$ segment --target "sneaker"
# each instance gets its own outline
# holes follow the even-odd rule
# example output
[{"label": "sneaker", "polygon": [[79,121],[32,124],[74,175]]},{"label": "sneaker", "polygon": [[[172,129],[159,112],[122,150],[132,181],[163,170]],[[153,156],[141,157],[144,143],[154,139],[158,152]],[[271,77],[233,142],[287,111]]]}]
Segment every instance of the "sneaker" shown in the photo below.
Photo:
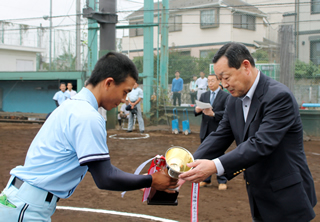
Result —
[{"label": "sneaker", "polygon": [[127,130],[127,134],[128,133],[132,132],[132,130]]},{"label": "sneaker", "polygon": [[219,184],[218,186],[218,190],[227,190],[227,184]]},{"label": "sneaker", "polygon": [[202,181],[202,182],[199,183],[200,187],[207,187],[213,185],[211,183]]},{"label": "sneaker", "polygon": [[140,133],[144,133],[144,130],[141,130]]}]

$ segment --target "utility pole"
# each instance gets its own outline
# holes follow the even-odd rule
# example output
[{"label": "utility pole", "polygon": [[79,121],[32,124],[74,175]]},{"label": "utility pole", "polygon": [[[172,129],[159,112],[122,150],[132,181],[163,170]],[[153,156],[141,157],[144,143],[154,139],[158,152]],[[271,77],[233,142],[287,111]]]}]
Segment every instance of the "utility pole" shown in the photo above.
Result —
[{"label": "utility pole", "polygon": [[[99,57],[101,57],[111,51],[115,51],[116,45],[116,25],[117,21],[116,8],[116,0],[100,0],[99,3],[99,12],[101,16],[101,17],[98,21],[100,24],[100,46]],[[113,109],[107,112],[107,121],[108,119],[107,129],[113,129],[116,127],[117,123],[117,112],[118,112],[117,108],[113,108]]]},{"label": "utility pole", "polygon": [[116,40],[116,25],[117,21],[116,8],[116,0],[100,0],[99,3],[99,11],[100,13],[104,18],[99,21],[100,25],[100,57],[110,51],[114,51],[115,50]]},{"label": "utility pole", "polygon": [[76,3],[76,36],[76,65],[75,67],[77,71],[81,70],[81,53],[80,49],[81,45],[80,40],[81,36],[80,35],[80,25],[81,13],[80,8],[81,0],[77,0]]}]

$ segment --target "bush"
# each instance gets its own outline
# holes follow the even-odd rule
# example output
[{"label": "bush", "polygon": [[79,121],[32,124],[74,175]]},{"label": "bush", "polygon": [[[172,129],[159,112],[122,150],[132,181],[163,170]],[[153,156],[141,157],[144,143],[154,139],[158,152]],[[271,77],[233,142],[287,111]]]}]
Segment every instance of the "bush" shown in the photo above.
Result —
[{"label": "bush", "polygon": [[309,64],[301,61],[300,60],[296,60],[295,67],[295,78],[311,78],[320,77],[319,75],[320,71],[319,66],[317,66],[310,61]]}]

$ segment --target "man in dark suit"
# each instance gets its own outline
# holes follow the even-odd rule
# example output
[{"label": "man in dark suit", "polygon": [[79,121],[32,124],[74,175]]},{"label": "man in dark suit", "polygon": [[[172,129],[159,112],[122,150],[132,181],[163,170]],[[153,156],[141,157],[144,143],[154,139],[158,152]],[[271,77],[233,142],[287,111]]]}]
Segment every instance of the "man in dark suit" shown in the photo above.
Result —
[{"label": "man in dark suit", "polygon": [[[214,70],[224,86],[231,94],[228,100],[226,110],[217,130],[209,135],[194,154],[195,159],[214,159],[212,160],[199,160],[187,165],[196,168],[180,175],[181,179],[198,183],[213,173],[226,176],[229,180],[244,171],[245,179],[253,221],[292,222],[304,222],[312,220],[315,216],[313,208],[317,203],[313,179],[308,167],[303,145],[303,130],[298,105],[291,91],[284,85],[268,77],[256,69],[254,60],[245,46],[238,43],[228,43],[221,48],[213,58]],[[233,150],[225,154],[224,153],[234,139],[238,146]]]},{"label": "man in dark suit", "polygon": [[[201,95],[199,100],[202,102],[209,103],[212,105],[213,109],[202,109],[196,106],[194,112],[195,116],[202,115],[202,119],[200,131],[200,139],[202,143],[207,136],[213,131],[216,131],[220,121],[222,119],[226,105],[227,97],[228,99],[229,94],[221,90],[219,86],[220,81],[215,74],[208,75],[208,86],[210,90],[202,94]],[[218,186],[218,190],[227,190],[227,178],[224,176],[217,176]],[[200,183],[200,187],[203,187],[211,185],[211,176],[210,176]]]}]

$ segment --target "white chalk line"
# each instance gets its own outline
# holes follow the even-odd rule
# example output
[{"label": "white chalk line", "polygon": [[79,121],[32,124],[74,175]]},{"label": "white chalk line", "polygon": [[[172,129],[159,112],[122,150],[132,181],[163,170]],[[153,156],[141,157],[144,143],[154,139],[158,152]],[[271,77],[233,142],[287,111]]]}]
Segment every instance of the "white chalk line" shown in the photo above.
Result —
[{"label": "white chalk line", "polygon": [[126,137],[120,137],[116,136],[119,134],[110,135],[109,138],[117,139],[128,140],[143,139],[149,138],[150,137],[149,134],[141,134],[143,133],[139,134],[143,136],[135,137],[128,137],[130,138]]},{"label": "white chalk line", "polygon": [[101,209],[83,208],[76,207],[62,206],[58,206],[55,208],[62,210],[69,210],[87,212],[97,213],[110,214],[124,216],[131,217],[135,217],[153,220],[155,221],[168,222],[178,222],[178,221],[162,218],[148,215],[132,213],[123,212],[108,210]]}]

